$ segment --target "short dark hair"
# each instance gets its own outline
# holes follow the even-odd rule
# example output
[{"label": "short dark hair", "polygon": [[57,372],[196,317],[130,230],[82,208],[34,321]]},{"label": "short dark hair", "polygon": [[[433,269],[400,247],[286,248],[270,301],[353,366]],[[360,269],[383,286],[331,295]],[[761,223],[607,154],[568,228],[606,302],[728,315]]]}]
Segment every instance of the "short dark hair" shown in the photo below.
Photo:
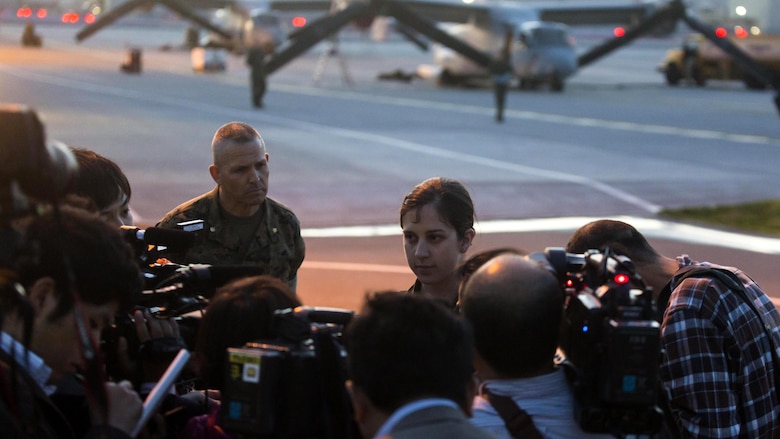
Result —
[{"label": "short dark hair", "polygon": [[222,389],[224,385],[224,364],[228,347],[240,347],[248,342],[273,339],[275,335],[272,329],[272,323],[274,312],[281,309],[294,308],[301,305],[287,283],[268,275],[261,275],[235,280],[219,288],[213,297],[199,326],[196,344],[196,350],[202,361],[199,375],[211,388]]},{"label": "short dark hair", "polygon": [[78,171],[72,192],[77,195],[84,197],[92,201],[97,209],[101,210],[114,203],[119,198],[120,193],[124,193],[129,201],[131,197],[131,187],[128,179],[118,164],[106,157],[92,150],[79,147],[70,147],[78,163]]},{"label": "short dark hair", "polygon": [[423,296],[391,291],[385,291],[367,295],[361,311],[346,328],[344,339],[347,352],[348,375],[355,385],[363,390],[374,406],[389,413],[411,401],[425,397],[437,397],[449,399],[463,406],[470,406],[467,388],[473,372],[473,336],[467,321],[437,301]]},{"label": "short dark hair", "polygon": [[403,218],[408,212],[416,210],[419,218],[419,209],[428,204],[432,204],[443,221],[449,223],[455,230],[459,239],[463,239],[467,231],[474,226],[475,213],[473,203],[469,193],[463,184],[456,180],[442,177],[432,177],[418,184],[404,197],[400,210],[400,217],[401,227],[403,227]]},{"label": "short dark hair", "polygon": [[463,314],[473,327],[476,352],[497,372],[507,378],[523,377],[538,371],[543,367],[552,365],[553,359],[559,340],[561,318],[563,314],[563,293],[556,278],[548,271],[536,263],[518,255],[507,254],[498,256],[485,264],[473,274],[462,290],[460,304]]},{"label": "short dark hair", "polygon": [[234,121],[225,124],[218,128],[213,137],[212,142],[212,149],[219,143],[226,141],[238,143],[245,143],[259,139],[264,146],[263,139],[259,132],[253,127],[247,123]]},{"label": "short dark hair", "polygon": [[636,263],[652,263],[658,259],[659,255],[656,251],[648,242],[645,237],[632,226],[621,221],[603,219],[588,223],[576,230],[570,238],[566,246],[566,251],[572,253],[584,253],[590,250],[604,251],[607,247],[615,253],[626,256]]},{"label": "short dark hair", "polygon": [[21,285],[28,289],[38,279],[49,276],[53,278],[57,286],[55,294],[59,296],[58,307],[50,318],[55,319],[65,315],[73,309],[72,286],[82,302],[90,304],[100,305],[115,301],[124,309],[136,302],[143,287],[142,277],[132,249],[116,228],[111,226],[95,214],[76,208],[61,206],[57,211],[53,210],[33,218],[26,227],[24,240],[15,258],[16,267]]}]

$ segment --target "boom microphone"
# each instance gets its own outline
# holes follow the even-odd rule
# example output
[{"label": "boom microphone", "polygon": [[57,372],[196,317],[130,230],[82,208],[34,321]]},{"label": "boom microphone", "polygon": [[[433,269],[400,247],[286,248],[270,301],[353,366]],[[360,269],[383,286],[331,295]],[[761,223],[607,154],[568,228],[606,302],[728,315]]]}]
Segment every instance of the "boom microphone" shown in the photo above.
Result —
[{"label": "boom microphone", "polygon": [[180,230],[151,227],[144,230],[136,227],[128,226],[122,226],[121,228],[126,239],[132,242],[141,242],[148,245],[152,245],[163,246],[172,251],[183,251],[189,249],[195,244],[196,236],[194,233]]},{"label": "boom microphone", "polygon": [[267,273],[266,268],[260,266],[248,265],[226,265],[214,266],[206,264],[191,264],[178,269],[175,274],[185,282],[189,281],[195,283],[208,283],[215,286],[220,286],[232,280],[240,278],[265,274]]}]

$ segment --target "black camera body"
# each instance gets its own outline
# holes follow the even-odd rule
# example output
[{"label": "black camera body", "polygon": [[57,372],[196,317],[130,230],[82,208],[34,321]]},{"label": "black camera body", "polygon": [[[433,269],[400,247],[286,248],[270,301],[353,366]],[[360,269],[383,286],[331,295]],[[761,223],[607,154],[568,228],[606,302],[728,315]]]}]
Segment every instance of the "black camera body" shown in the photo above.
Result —
[{"label": "black camera body", "polygon": [[529,258],[542,263],[561,281],[564,297],[564,315],[561,327],[561,349],[565,355],[575,400],[574,416],[584,431],[618,434],[651,434],[661,430],[662,412],[657,404],[659,387],[658,374],[661,357],[660,336],[660,325],[655,319],[655,307],[651,288],[646,287],[629,258],[608,252],[590,251],[584,254],[570,254],[559,248],[547,248],[544,253],[532,253]]},{"label": "black camera body", "polygon": [[276,312],[272,323],[276,336],[274,340],[251,342],[240,348],[229,348],[226,354],[226,374],[221,406],[221,426],[235,438],[345,438],[358,437],[352,417],[351,405],[344,386],[346,375],[344,362],[346,354],[340,341],[343,328],[351,319],[355,312],[335,308],[297,307]]}]

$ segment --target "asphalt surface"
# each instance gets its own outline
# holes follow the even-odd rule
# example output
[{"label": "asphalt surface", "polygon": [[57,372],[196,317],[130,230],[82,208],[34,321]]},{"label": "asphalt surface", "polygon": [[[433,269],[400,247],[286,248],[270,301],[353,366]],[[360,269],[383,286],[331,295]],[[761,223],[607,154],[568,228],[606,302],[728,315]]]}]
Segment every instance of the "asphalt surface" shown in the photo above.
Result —
[{"label": "asphalt surface", "polygon": [[[679,44],[681,36],[642,40],[576,73],[563,93],[511,91],[504,124],[495,123],[492,92],[482,88],[441,89],[432,80],[378,81],[376,75],[394,70],[415,71],[431,58],[398,38],[379,44],[356,32],[342,34],[338,48],[353,85],[346,85],[338,57],[329,57],[317,84],[312,76],[328,47],[322,44],[271,76],[263,111],[250,107],[247,70],[242,57],[226,55],[227,71],[212,74],[194,73],[189,52],[178,49],[184,38],[184,22],[158,27],[118,24],[77,45],[73,38],[78,27],[38,26],[45,45],[38,49],[20,48],[21,25],[0,22],[0,102],[25,103],[38,111],[46,126],[47,136],[69,144],[93,148],[120,163],[133,185],[132,205],[139,225],[152,225],[169,209],[212,188],[209,144],[216,127],[231,120],[244,120],[258,127],[269,145],[271,176],[270,196],[290,206],[301,219],[308,251],[299,279],[299,293],[306,304],[356,308],[366,291],[406,288],[414,281],[403,256],[397,210],[405,193],[423,179],[439,174],[460,179],[469,187],[477,208],[478,234],[474,251],[506,244],[531,251],[563,245],[575,227],[595,217],[620,217],[634,223],[666,254],[688,253],[695,258],[745,268],[773,297],[780,297],[780,245],[777,240],[718,233],[654,222],[660,209],[696,205],[726,204],[780,197],[778,157],[780,122],[770,92],[750,92],[738,83],[714,82],[705,87],[667,87],[655,68],[669,48]],[[142,73],[135,75],[122,73],[119,68],[132,47],[142,50]],[[597,32],[576,35],[583,50],[603,36]]]}]

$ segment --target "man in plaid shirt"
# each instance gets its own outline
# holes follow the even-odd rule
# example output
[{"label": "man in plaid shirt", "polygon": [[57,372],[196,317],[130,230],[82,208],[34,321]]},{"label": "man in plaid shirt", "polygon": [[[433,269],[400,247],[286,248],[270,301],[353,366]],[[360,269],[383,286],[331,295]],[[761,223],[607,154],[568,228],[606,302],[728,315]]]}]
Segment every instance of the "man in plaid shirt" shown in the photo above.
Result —
[{"label": "man in plaid shirt", "polygon": [[[686,436],[697,438],[780,438],[780,399],[777,394],[778,350],[780,343],[780,315],[770,299],[753,280],[737,268],[692,262],[686,254],[675,259],[659,255],[635,228],[621,221],[599,220],[585,225],[573,233],[566,247],[567,252],[582,253],[590,249],[602,250],[608,247],[614,252],[627,256],[634,262],[637,272],[654,291],[656,298],[667,287],[671,292],[661,323],[661,342],[664,350],[660,370],[674,420]],[[701,267],[725,269],[743,285],[731,284],[715,275],[698,274],[682,279],[682,275],[690,265]]]}]

